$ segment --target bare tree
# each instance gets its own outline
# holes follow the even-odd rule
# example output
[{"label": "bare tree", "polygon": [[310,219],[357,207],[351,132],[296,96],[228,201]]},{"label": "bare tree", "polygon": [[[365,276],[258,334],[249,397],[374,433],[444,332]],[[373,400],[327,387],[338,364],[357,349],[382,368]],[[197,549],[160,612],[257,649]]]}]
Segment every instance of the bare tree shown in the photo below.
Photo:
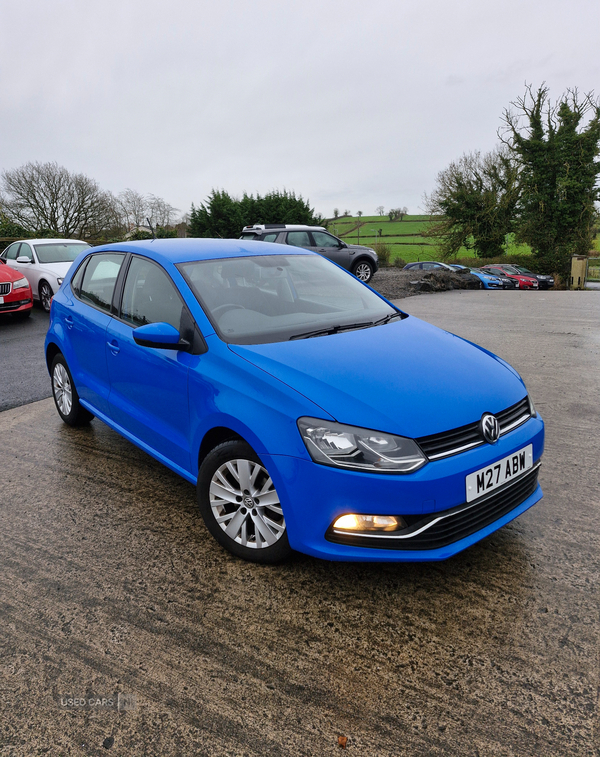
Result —
[{"label": "bare tree", "polygon": [[114,220],[115,202],[111,194],[102,190],[94,180],[82,174],[74,174],[54,162],[42,163],[30,162],[19,168],[3,171],[1,176],[0,207],[7,218],[32,232],[48,231],[62,237],[78,236],[83,237],[96,233],[110,226]]},{"label": "bare tree", "polygon": [[357,212],[357,216],[360,218],[362,217],[363,213],[364,212],[360,210]]},{"label": "bare tree", "polygon": [[148,202],[146,197],[137,191],[128,188],[120,193],[118,197],[118,205],[121,213],[123,226],[128,231],[135,227],[146,225],[146,218],[148,214]]},{"label": "bare tree", "polygon": [[148,216],[153,226],[159,226],[166,228],[172,224],[178,209],[172,206],[163,199],[153,195],[148,195],[147,202]]},{"label": "bare tree", "polygon": [[385,211],[385,209],[383,205],[381,205],[377,207],[377,212],[379,216],[383,216]]},{"label": "bare tree", "polygon": [[388,215],[390,221],[398,220],[402,220],[408,211],[406,206],[401,208],[393,208],[389,210]]},{"label": "bare tree", "polygon": [[128,188],[119,194],[118,203],[122,219],[122,224],[127,232],[136,227],[146,226],[148,218],[153,226],[169,227],[173,223],[178,209],[172,206],[162,198],[151,194],[144,195],[135,190]]}]

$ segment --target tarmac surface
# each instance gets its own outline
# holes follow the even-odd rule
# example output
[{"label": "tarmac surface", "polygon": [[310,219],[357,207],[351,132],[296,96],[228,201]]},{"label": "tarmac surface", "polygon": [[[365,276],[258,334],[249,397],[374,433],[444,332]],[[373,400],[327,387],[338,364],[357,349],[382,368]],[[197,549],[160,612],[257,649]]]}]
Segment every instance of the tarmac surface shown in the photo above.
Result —
[{"label": "tarmac surface", "polygon": [[0,498],[0,756],[116,754],[128,757],[163,755],[270,756],[341,754],[338,739],[345,736],[347,753],[363,757],[459,755],[463,757],[594,756],[599,754],[600,382],[600,295],[596,292],[512,292],[454,291],[399,300],[400,308],[495,351],[521,372],[546,423],[547,441],[540,478],[545,499],[508,526],[462,554],[444,563],[383,565],[330,563],[299,555],[286,564],[271,568],[245,563],[224,552],[209,536],[196,509],[194,488],[97,421],[82,430],[62,425],[50,398],[0,412],[3,481]]},{"label": "tarmac surface", "polygon": [[28,319],[19,321],[7,314],[0,314],[0,411],[46,398],[51,396],[51,388],[48,371],[45,363],[43,346],[50,316],[39,305],[35,304]]}]

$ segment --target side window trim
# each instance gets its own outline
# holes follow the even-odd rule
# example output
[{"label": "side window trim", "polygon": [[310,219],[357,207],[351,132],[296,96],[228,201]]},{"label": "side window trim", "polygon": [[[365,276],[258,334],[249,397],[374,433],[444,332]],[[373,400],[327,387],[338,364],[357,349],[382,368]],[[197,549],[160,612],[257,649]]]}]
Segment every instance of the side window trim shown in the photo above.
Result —
[{"label": "side window trim", "polygon": [[111,315],[121,320],[121,309],[123,292],[126,278],[133,256],[131,253],[125,253],[125,258],[121,266],[114,290],[111,305]]},{"label": "side window trim", "polygon": [[[69,285],[74,296],[79,300],[80,287],[84,277],[86,268],[88,263],[92,256],[90,255],[85,258],[71,278]],[[76,281],[77,277],[80,277],[78,282],[76,286],[74,286],[74,282]]]}]

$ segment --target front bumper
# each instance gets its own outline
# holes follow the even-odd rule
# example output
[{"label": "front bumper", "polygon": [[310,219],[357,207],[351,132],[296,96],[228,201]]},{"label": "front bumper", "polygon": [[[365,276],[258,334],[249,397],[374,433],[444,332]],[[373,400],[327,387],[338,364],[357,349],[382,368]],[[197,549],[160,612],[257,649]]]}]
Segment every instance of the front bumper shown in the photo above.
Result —
[{"label": "front bumper", "polygon": [[388,475],[346,471],[318,464],[304,459],[275,455],[264,455],[264,462],[274,481],[284,510],[290,543],[294,549],[323,559],[351,561],[421,561],[446,559],[494,532],[537,502],[543,495],[536,480],[515,506],[498,514],[491,522],[483,521],[481,527],[465,536],[458,533],[456,541],[443,540],[442,547],[406,549],[368,547],[365,542],[344,538],[342,543],[331,541],[330,528],[335,519],[349,512],[368,514],[420,516],[426,520],[432,514],[444,515],[450,509],[465,507],[465,479],[467,475],[509,455],[529,444],[533,444],[533,459],[538,463],[543,451],[544,430],[542,420],[537,416],[504,436],[494,445],[484,445],[457,455],[429,463],[415,473],[406,475]]},{"label": "front bumper", "polygon": [[4,297],[4,302],[0,304],[0,315],[10,313],[20,313],[25,312],[33,307],[33,301],[30,295],[20,295],[16,297],[11,295]]}]

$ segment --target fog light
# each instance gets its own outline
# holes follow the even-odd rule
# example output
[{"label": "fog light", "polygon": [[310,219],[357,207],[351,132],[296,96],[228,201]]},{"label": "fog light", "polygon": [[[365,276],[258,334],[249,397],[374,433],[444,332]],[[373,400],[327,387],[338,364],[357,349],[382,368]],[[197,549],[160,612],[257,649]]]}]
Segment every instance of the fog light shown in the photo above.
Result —
[{"label": "fog light", "polygon": [[338,518],[333,525],[333,529],[340,529],[357,532],[374,531],[382,531],[386,532],[399,530],[408,527],[403,518],[399,516],[378,515],[347,514]]}]

